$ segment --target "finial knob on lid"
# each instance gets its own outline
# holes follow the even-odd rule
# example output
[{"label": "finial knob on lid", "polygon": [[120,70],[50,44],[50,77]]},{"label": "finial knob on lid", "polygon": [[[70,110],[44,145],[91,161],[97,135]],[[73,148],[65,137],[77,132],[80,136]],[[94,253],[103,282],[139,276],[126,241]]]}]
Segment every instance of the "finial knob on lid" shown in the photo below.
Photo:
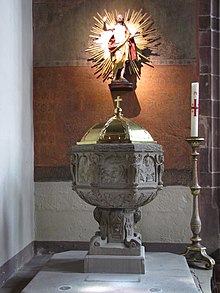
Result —
[{"label": "finial knob on lid", "polygon": [[122,112],[122,110],[120,106],[120,102],[124,101],[122,100],[123,99],[119,97],[121,96],[116,96],[118,97],[114,100],[116,103],[116,107],[114,111],[114,112],[117,117],[121,116]]}]

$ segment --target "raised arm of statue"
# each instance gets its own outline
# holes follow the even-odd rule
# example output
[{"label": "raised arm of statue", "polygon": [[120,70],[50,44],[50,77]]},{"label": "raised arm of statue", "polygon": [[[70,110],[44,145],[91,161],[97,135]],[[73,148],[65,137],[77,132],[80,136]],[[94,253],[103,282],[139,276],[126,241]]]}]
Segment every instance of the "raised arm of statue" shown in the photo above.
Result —
[{"label": "raised arm of statue", "polygon": [[103,20],[103,30],[106,31],[112,31],[115,29],[113,28],[107,27],[107,26],[106,22],[107,18],[105,15],[102,20]]}]

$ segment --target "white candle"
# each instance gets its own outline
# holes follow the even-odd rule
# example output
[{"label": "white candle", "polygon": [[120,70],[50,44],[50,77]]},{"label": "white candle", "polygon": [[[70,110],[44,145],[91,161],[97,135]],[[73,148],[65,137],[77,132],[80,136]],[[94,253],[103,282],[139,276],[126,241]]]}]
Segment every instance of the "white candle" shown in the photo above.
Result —
[{"label": "white candle", "polygon": [[198,133],[199,109],[199,83],[197,82],[193,82],[191,86],[191,137],[198,137]]}]

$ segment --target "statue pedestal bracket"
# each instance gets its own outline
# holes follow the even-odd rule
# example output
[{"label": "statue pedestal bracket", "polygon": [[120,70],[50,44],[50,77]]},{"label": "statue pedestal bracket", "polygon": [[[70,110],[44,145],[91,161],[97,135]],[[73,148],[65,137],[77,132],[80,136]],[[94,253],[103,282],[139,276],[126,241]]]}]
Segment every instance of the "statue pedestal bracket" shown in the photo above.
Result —
[{"label": "statue pedestal bracket", "polygon": [[132,91],[134,89],[133,85],[134,84],[130,82],[125,79],[121,80],[120,79],[118,80],[112,81],[109,85],[110,90],[113,91],[121,91],[119,90],[126,91]]}]

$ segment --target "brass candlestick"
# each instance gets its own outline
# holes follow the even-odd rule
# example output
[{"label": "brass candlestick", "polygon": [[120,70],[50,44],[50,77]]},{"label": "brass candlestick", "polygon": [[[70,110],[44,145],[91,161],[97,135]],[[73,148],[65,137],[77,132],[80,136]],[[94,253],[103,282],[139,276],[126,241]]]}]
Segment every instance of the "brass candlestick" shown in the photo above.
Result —
[{"label": "brass candlestick", "polygon": [[201,222],[199,212],[199,202],[198,198],[200,193],[201,188],[198,183],[198,159],[199,154],[196,150],[199,146],[205,139],[201,137],[190,137],[185,140],[192,146],[192,181],[191,192],[193,196],[193,209],[191,221],[191,230],[193,234],[192,239],[191,237],[192,244],[189,246],[184,254],[189,265],[195,265],[198,263],[204,264],[206,269],[212,269],[215,263],[214,259],[207,255],[206,251],[206,247],[201,244],[201,239],[200,235],[201,229]]}]

